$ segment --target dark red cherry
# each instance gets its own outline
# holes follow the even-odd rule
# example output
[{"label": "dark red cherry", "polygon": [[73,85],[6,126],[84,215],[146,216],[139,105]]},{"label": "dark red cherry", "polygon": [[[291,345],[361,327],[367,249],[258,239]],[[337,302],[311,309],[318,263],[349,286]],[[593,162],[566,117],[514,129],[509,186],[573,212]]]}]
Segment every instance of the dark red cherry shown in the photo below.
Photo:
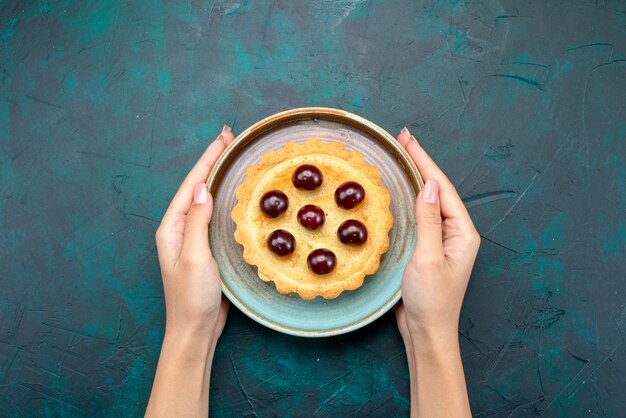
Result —
[{"label": "dark red cherry", "polygon": [[342,223],[337,230],[337,234],[340,241],[345,244],[350,244],[361,245],[365,243],[367,239],[367,230],[364,224],[356,220],[351,219]]},{"label": "dark red cherry", "polygon": [[327,249],[316,249],[309,254],[307,259],[307,263],[310,269],[315,273],[321,275],[329,273],[335,268],[336,262],[336,257],[334,253]]},{"label": "dark red cherry", "polygon": [[325,215],[322,209],[314,205],[308,205],[303,206],[298,212],[297,217],[300,224],[306,228],[311,230],[315,230],[324,224],[325,219]]},{"label": "dark red cherry", "polygon": [[336,189],[335,194],[335,200],[337,205],[345,209],[350,209],[356,206],[363,200],[365,196],[365,192],[363,187],[359,184],[353,181],[349,181],[342,184]]},{"label": "dark red cherry", "polygon": [[272,190],[265,193],[261,198],[260,203],[260,207],[263,212],[267,215],[273,218],[278,217],[282,213],[286,211],[288,207],[288,198],[285,194],[280,191],[276,190]]},{"label": "dark red cherry", "polygon": [[298,167],[294,172],[292,177],[292,181],[295,187],[299,189],[309,190],[313,190],[321,186],[323,180],[323,176],[321,172],[318,168],[312,165],[306,164]]},{"label": "dark red cherry", "polygon": [[274,231],[268,236],[267,240],[267,244],[271,251],[280,256],[286,256],[292,253],[295,249],[295,239],[293,235],[285,230],[280,229]]}]

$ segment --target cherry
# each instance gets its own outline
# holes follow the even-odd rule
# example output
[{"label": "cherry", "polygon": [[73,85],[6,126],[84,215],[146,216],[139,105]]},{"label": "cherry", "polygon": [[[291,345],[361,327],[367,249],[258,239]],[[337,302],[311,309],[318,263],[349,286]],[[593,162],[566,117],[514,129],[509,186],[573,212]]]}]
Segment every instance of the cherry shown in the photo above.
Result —
[{"label": "cherry", "polygon": [[292,181],[295,187],[299,189],[309,190],[313,190],[317,188],[321,185],[323,180],[323,176],[321,172],[316,166],[305,164],[298,167],[294,172],[292,177]]},{"label": "cherry", "polygon": [[314,205],[309,204],[304,206],[298,211],[297,218],[300,224],[306,228],[311,230],[315,230],[324,224],[325,219],[325,215],[322,209]]},{"label": "cherry", "polygon": [[337,234],[340,241],[345,244],[350,244],[361,245],[365,243],[367,239],[367,230],[364,224],[359,221],[352,219],[345,221],[338,227]]},{"label": "cherry", "polygon": [[315,273],[319,275],[327,274],[331,272],[335,267],[336,263],[336,257],[334,253],[327,249],[316,249],[309,254],[307,258],[307,263],[310,269]]},{"label": "cherry", "polygon": [[280,191],[276,190],[272,190],[265,193],[261,198],[260,203],[260,207],[263,212],[267,215],[273,218],[278,217],[282,213],[286,211],[288,207],[288,198],[285,194]]},{"label": "cherry", "polygon": [[335,200],[337,205],[345,209],[351,209],[357,205],[363,200],[365,196],[365,192],[363,187],[359,184],[353,181],[349,181],[342,184],[336,189],[335,194]]},{"label": "cherry", "polygon": [[292,253],[295,249],[295,239],[293,235],[287,231],[280,229],[274,231],[268,236],[267,240],[267,244],[271,251],[280,256],[286,256]]}]

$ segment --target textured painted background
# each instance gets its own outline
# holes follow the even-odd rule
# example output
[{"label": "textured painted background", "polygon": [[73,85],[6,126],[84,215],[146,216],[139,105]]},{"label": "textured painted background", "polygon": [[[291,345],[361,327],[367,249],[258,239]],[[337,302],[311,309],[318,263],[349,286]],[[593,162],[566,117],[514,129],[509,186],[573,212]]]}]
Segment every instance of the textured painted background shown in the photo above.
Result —
[{"label": "textured painted background", "polygon": [[[141,415],[147,401],[163,333],[164,304],[153,235],[166,206],[188,169],[225,122],[238,132],[264,116],[292,107],[323,105],[354,111],[394,133],[407,124],[454,181],[484,239],[464,305],[460,335],[473,412],[477,416],[625,416],[626,354],[625,260],[626,10],[625,1],[367,1],[349,0],[228,2],[120,1],[3,1],[0,10],[0,413],[8,415],[94,416]],[[216,354],[211,391],[211,413],[216,416],[388,416],[408,414],[408,377],[403,347],[391,314],[351,335],[321,340],[297,339],[268,331],[233,309]]]}]

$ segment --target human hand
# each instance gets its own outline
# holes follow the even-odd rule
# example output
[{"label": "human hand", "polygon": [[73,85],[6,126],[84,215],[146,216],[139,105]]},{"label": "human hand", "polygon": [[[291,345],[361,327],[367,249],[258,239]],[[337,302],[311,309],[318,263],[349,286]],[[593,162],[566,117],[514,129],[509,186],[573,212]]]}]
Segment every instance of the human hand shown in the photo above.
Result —
[{"label": "human hand", "polygon": [[418,237],[415,252],[404,272],[402,286],[402,302],[395,309],[399,329],[406,343],[417,337],[434,336],[457,339],[458,325],[461,306],[480,243],[480,237],[453,185],[406,128],[398,135],[398,140],[405,148],[415,163],[425,181],[425,186],[417,196],[415,209]]},{"label": "human hand", "polygon": [[405,127],[397,138],[400,144],[405,147],[426,182],[416,199],[415,210],[417,226],[417,245],[413,256],[404,271],[402,285],[402,301],[394,308],[398,325],[407,353],[411,386],[411,416],[446,417],[467,417],[471,415],[458,341],[458,324],[461,306],[480,243],[480,237],[453,185]]},{"label": "human hand", "polygon": [[225,125],[217,139],[213,141],[184,180],[169,206],[156,233],[157,250],[162,274],[166,308],[166,329],[152,390],[146,412],[146,417],[193,416],[206,416],[208,412],[208,402],[212,360],[215,347],[224,327],[230,303],[221,295],[221,284],[219,272],[208,243],[208,230],[213,208],[213,200],[207,189],[206,182],[212,168],[224,150],[234,139],[229,127]]},{"label": "human hand", "polygon": [[162,274],[166,307],[166,335],[193,333],[209,339],[212,346],[216,344],[225,324],[229,303],[222,295],[220,275],[209,246],[208,237],[208,230],[213,208],[212,196],[207,191],[206,182],[211,170],[219,157],[234,138],[229,127],[225,125],[220,135],[206,150],[184,180],[169,206],[156,233],[157,250]]}]

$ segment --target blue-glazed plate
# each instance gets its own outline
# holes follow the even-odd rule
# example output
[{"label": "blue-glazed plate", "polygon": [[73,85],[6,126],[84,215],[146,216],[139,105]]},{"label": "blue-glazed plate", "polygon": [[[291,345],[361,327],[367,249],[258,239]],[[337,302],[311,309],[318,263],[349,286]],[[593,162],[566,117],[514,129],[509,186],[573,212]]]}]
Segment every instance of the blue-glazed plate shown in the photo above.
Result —
[{"label": "blue-glazed plate", "polygon": [[[346,333],[364,326],[387,312],[400,298],[402,273],[414,250],[416,237],[414,214],[415,197],[423,183],[418,171],[406,152],[389,133],[365,119],[345,111],[327,108],[302,108],[282,112],[264,119],[242,132],[223,154],[209,177],[208,187],[214,197],[214,208],[209,237],[212,251],[221,272],[223,292],[235,306],[254,320],[272,329],[289,334],[306,337],[322,337]],[[376,274],[366,277],[364,284],[357,290],[343,292],[337,299],[327,300],[319,297],[308,301],[300,299],[297,295],[283,295],[277,292],[273,284],[264,282],[257,276],[256,269],[243,261],[243,249],[234,239],[235,224],[229,216],[236,203],[235,191],[244,180],[246,167],[259,161],[266,152],[279,149],[289,142],[303,142],[311,138],[342,143],[347,150],[360,152],[368,162],[379,170],[384,185],[392,195],[391,208],[394,218],[394,224],[390,232],[390,249],[382,256],[380,267]]]}]

